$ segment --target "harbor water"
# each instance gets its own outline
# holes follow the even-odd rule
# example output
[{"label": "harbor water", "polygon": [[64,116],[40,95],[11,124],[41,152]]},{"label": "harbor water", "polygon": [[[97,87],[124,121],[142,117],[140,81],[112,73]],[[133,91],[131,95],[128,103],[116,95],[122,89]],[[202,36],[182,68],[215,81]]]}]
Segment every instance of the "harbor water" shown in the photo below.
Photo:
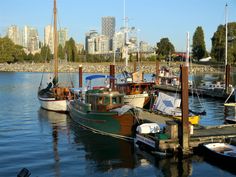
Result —
[{"label": "harbor water", "polygon": [[[203,156],[195,155],[189,158],[184,159],[174,158],[161,159],[135,148],[132,142],[122,140],[107,136],[96,134],[85,129],[72,121],[68,115],[47,111],[41,109],[37,97],[37,91],[42,75],[41,73],[32,73],[0,72],[0,177],[16,177],[19,172],[22,168],[27,168],[31,173],[31,177],[62,177],[93,176],[101,177],[112,176],[125,176],[129,177],[134,176],[140,177],[165,176],[209,176],[219,176],[226,177],[235,176],[236,172],[231,169],[224,168],[219,164],[215,164],[211,162],[205,161]],[[190,98],[191,106],[201,109],[203,104],[207,114],[201,118],[200,123],[204,125],[219,125],[224,123],[223,101],[200,97],[200,104],[197,98]],[[71,80],[78,86],[78,73],[70,75]],[[46,74],[43,78],[50,78]]]}]

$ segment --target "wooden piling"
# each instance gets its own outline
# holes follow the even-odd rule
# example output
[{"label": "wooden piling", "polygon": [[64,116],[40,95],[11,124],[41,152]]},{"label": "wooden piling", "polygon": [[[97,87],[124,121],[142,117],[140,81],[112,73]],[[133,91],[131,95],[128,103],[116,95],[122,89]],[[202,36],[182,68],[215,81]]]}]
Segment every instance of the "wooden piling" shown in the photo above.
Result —
[{"label": "wooden piling", "polygon": [[[111,64],[113,65],[110,65],[110,76],[113,76],[111,77],[115,78],[115,65]],[[114,79],[110,79],[110,88],[114,89],[115,87],[115,80]]]},{"label": "wooden piling", "polygon": [[156,60],[156,83],[159,84],[159,78],[160,68],[160,64],[158,60]]},{"label": "wooden piling", "polygon": [[81,89],[82,85],[82,65],[79,65],[79,86]]},{"label": "wooden piling", "polygon": [[182,118],[181,125],[180,140],[180,144],[182,148],[181,150],[182,150],[183,155],[188,155],[189,153],[189,141],[190,135],[189,126],[188,115],[189,117],[188,100],[188,67],[186,66],[181,66],[181,88],[182,92],[181,96],[181,100]]},{"label": "wooden piling", "polygon": [[137,71],[137,67],[138,57],[138,51],[136,54],[136,60],[134,60],[134,61],[133,65],[134,63],[133,68],[133,72],[136,72]]}]

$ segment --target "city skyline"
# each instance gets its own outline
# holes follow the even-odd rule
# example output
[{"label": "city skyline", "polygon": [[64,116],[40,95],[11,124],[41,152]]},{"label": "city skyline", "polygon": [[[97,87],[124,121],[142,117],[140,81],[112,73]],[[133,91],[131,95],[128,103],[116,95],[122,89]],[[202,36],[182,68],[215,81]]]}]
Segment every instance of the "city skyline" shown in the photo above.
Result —
[{"label": "city skyline", "polygon": [[[129,27],[133,26],[140,30],[139,35],[140,40],[147,42],[154,46],[161,38],[168,37],[175,47],[177,51],[185,51],[186,45],[186,33],[190,31],[190,38],[192,41],[192,36],[197,26],[202,26],[204,33],[207,50],[211,49],[211,38],[219,25],[225,23],[225,4],[228,3],[228,22],[236,21],[236,2],[232,0],[208,0],[207,2],[201,3],[197,0],[167,0],[162,2],[151,0],[142,0],[138,1],[130,0],[125,0],[125,16],[129,18]],[[116,31],[123,26],[124,20],[124,0],[112,0],[114,1],[105,0],[95,1],[57,0],[58,13],[59,19],[59,28],[67,28],[69,33],[68,37],[72,37],[78,42],[84,44],[85,38],[85,34],[89,31],[94,29],[101,33],[101,18],[105,16],[114,16],[116,19]],[[43,40],[43,31],[45,26],[51,24],[52,16],[53,0],[39,0],[34,0],[34,4],[30,1],[9,0],[1,2],[0,13],[0,32],[1,36],[5,35],[8,27],[12,25],[16,25],[22,27],[26,25],[38,28],[40,40]]]}]

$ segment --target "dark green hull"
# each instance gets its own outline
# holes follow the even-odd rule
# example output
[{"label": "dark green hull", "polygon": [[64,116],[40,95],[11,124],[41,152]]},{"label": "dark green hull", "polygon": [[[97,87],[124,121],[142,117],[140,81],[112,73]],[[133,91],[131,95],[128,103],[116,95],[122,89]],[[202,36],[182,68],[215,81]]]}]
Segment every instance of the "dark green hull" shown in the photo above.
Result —
[{"label": "dark green hull", "polygon": [[79,107],[77,101],[70,101],[69,105],[68,106],[70,115],[73,120],[83,126],[93,131],[100,133],[123,138],[127,138],[129,139],[133,137],[134,131],[134,127],[136,124],[136,119],[134,115],[131,110],[130,110],[122,115],[118,115],[118,113],[116,112],[93,112],[92,110],[86,109],[86,105],[83,105],[83,103],[79,103]]}]

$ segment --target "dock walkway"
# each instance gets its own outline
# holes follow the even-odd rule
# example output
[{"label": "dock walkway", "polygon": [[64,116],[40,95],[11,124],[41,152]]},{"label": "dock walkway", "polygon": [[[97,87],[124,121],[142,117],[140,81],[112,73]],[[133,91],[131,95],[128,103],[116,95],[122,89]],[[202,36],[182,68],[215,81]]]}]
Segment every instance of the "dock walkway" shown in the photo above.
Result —
[{"label": "dock walkway", "polygon": [[[212,126],[201,126],[203,125],[194,126],[193,134],[190,135],[189,143],[190,149],[192,149],[199,146],[200,144],[208,142],[231,142],[231,144],[235,144],[236,146],[236,124],[224,124],[226,125]],[[155,122],[159,124],[166,124],[166,121],[175,120],[164,116],[153,113],[153,112],[144,111],[140,114],[140,118],[144,121],[153,122]],[[179,141],[178,139],[164,139],[162,140],[156,140],[159,142],[156,142],[161,150],[176,149],[180,146]]]}]

